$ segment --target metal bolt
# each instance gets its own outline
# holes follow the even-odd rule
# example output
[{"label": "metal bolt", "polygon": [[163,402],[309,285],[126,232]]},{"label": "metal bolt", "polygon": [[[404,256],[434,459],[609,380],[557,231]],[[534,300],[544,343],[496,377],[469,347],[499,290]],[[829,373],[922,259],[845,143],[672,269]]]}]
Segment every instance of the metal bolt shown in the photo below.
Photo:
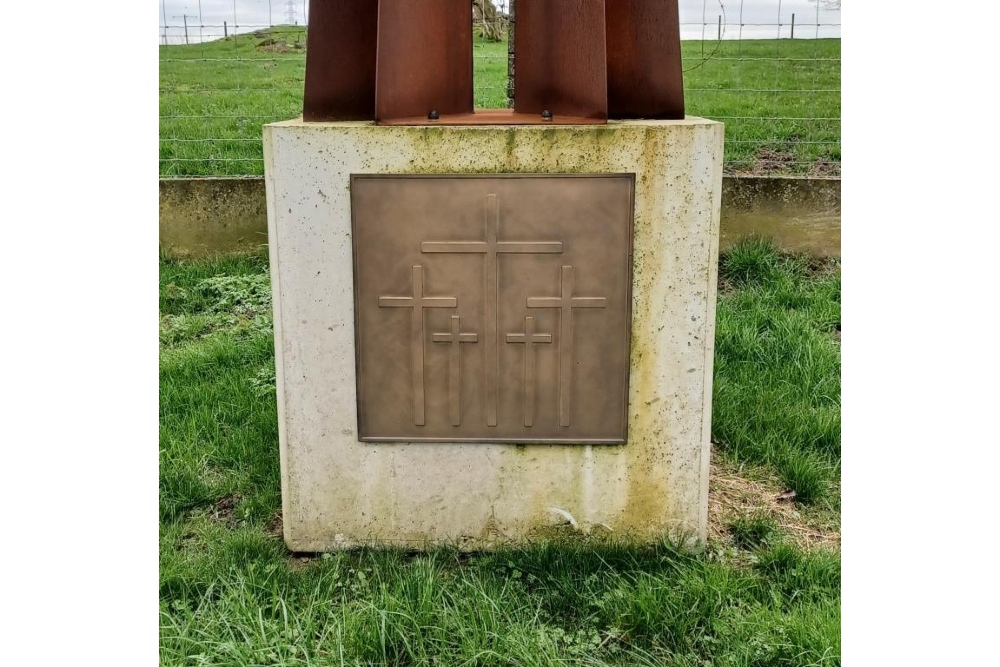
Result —
[{"label": "metal bolt", "polygon": [[553,119],[553,115],[551,111],[549,110],[543,110],[542,114],[541,115],[543,120],[550,121]]},{"label": "metal bolt", "polygon": [[431,120],[438,120],[439,118],[439,113],[435,110],[431,110],[428,114],[428,119]]}]

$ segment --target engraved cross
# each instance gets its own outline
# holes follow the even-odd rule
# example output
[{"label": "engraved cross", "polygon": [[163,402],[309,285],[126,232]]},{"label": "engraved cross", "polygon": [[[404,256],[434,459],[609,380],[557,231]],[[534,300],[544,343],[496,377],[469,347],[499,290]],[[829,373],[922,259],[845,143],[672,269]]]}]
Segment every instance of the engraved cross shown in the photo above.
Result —
[{"label": "engraved cross", "polygon": [[521,254],[546,254],[562,252],[562,243],[555,241],[518,242],[514,241],[499,241],[499,207],[497,194],[488,194],[486,198],[485,217],[485,241],[425,241],[421,243],[421,251],[427,253],[485,254],[485,284],[486,318],[485,327],[487,363],[485,368],[487,419],[487,426],[497,426],[499,360],[498,325],[498,255],[510,253]]},{"label": "engraved cross", "polygon": [[525,344],[523,360],[523,386],[522,390],[524,426],[529,427],[533,426],[533,419],[535,403],[535,370],[534,343],[551,343],[551,334],[535,334],[534,329],[534,318],[527,315],[524,319],[524,333],[508,333],[505,340],[509,343],[521,343]]},{"label": "engraved cross", "polygon": [[555,308],[560,310],[559,369],[559,413],[561,426],[570,426],[570,416],[571,374],[574,356],[573,345],[573,308],[605,308],[608,300],[604,297],[574,297],[574,266],[564,265],[561,270],[561,297],[528,297],[526,304],[528,308]]},{"label": "engraved cross", "polygon": [[460,426],[461,422],[460,349],[460,343],[478,343],[478,335],[474,333],[460,333],[460,316],[452,315],[450,319],[451,325],[451,333],[432,333],[433,342],[450,343],[449,376],[449,401],[451,422],[453,426]]},{"label": "engraved cross", "polygon": [[413,388],[413,400],[414,424],[420,426],[425,425],[424,370],[424,308],[455,308],[457,304],[457,297],[432,297],[424,296],[423,267],[415,264],[412,268],[412,296],[407,297],[393,296],[380,296],[378,302],[380,307],[402,307],[411,308],[411,324],[410,328],[411,346],[411,377]]}]

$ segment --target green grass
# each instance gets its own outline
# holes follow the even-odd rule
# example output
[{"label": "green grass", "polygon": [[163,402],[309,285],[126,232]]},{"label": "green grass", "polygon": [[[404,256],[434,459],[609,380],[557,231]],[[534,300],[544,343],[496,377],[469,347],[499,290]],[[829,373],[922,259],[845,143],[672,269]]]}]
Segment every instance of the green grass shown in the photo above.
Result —
[{"label": "green grass", "polygon": [[[840,173],[840,39],[815,40],[761,40],[682,43],[687,113],[718,119],[726,123],[726,168],[731,172],[831,175]],[[293,47],[305,43],[304,28],[287,26],[268,29],[259,36],[244,34],[201,44],[160,47],[160,176],[223,175],[262,175],[261,127],[265,123],[292,118],[301,113],[305,60],[304,50]],[[474,47],[475,106],[482,108],[506,107],[507,45],[476,40]],[[260,43],[281,38],[291,48],[287,53],[264,50]]]},{"label": "green grass", "polygon": [[728,527],[734,542],[738,545],[744,547],[756,547],[767,543],[776,537],[779,532],[778,526],[774,517],[764,512],[755,512],[748,515],[742,516],[732,521]]},{"label": "green grass", "polygon": [[[792,666],[840,664],[840,553],[793,547],[768,516],[736,519],[730,528],[738,554],[717,548],[695,553],[665,540],[646,548],[600,540],[560,540],[469,556],[444,547],[422,555],[390,549],[368,549],[304,559],[286,552],[275,524],[280,507],[274,373],[266,259],[253,257],[160,262],[160,656],[162,665],[675,665]],[[797,453],[823,476],[819,497],[835,502],[839,449],[839,356],[832,325],[839,321],[839,278],[798,259],[780,255],[765,243],[749,243],[723,257],[716,365],[715,432],[722,457],[781,469]]]},{"label": "green grass", "polygon": [[718,301],[713,419],[713,438],[725,455],[738,462],[772,466],[801,501],[808,502],[824,497],[828,485],[839,477],[840,451],[840,354],[838,338],[840,322],[840,273],[829,270],[813,275],[807,260],[781,255],[765,240],[750,240],[725,255],[720,259],[720,275],[727,286]]}]

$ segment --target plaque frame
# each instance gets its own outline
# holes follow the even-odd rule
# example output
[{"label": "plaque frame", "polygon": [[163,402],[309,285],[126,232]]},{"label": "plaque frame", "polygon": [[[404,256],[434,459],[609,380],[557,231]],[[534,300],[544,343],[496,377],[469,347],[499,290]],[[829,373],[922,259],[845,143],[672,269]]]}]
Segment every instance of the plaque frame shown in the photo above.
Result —
[{"label": "plaque frame", "polygon": [[[350,174],[354,330],[358,440],[365,443],[447,443],[518,444],[625,445],[628,441],[632,322],[633,258],[636,174],[632,173],[583,173],[563,174],[541,173],[464,173],[458,174]],[[359,268],[358,215],[355,199],[356,184],[363,180],[456,181],[501,179],[511,181],[540,178],[566,180],[609,179],[628,180],[628,209],[625,229],[624,334],[619,351],[622,361],[621,393],[616,415],[620,420],[620,428],[614,436],[585,437],[556,435],[539,430],[523,436],[497,436],[469,437],[372,434],[367,427],[364,410],[366,396],[362,358],[362,310]],[[526,343],[529,336],[537,337],[534,343],[550,344],[559,339],[560,355],[563,348],[562,337],[566,330],[541,333],[535,331],[535,317],[540,311],[535,309],[556,309],[549,301],[570,299],[571,306],[561,305],[559,321],[562,328],[564,308],[602,308],[594,302],[583,305],[572,305],[575,300],[593,300],[601,298],[592,296],[574,296],[572,290],[573,266],[561,264],[559,289],[561,295],[529,298],[536,305],[524,304],[530,314],[524,318],[523,333],[504,333],[497,329],[495,339],[498,348],[506,343]],[[431,305],[423,305],[419,308],[454,308],[453,298],[427,287],[422,265],[412,265],[412,296],[388,295],[379,297],[381,307],[405,306],[414,314],[417,309],[401,302],[415,302],[419,279],[421,300],[452,300]],[[449,342],[463,354],[465,346],[460,343],[482,342],[483,330],[478,331],[480,339],[460,338],[457,344],[443,339],[450,334],[437,332],[425,324],[426,319],[421,313],[411,319],[411,340],[417,336],[413,330],[419,317],[423,350],[440,347],[440,343]],[[535,409],[528,407],[528,366],[529,344],[524,344],[523,392],[525,396],[524,413],[526,421]],[[466,321],[456,322],[458,318],[452,315],[452,337],[457,332],[460,337],[475,336],[474,332],[464,331]],[[421,253],[454,252],[446,250],[422,249],[426,246],[443,245],[447,242],[421,241]],[[521,246],[531,243],[506,239],[498,240],[494,234],[493,242]],[[527,253],[532,251],[520,249],[496,251],[500,253]],[[568,274],[571,287],[568,294],[562,291]],[[543,245],[563,244],[555,241],[537,241]],[[550,249],[539,251],[548,255],[562,252]],[[463,240],[456,242],[469,245],[480,242]],[[545,236],[544,226],[539,226],[541,236]],[[453,405],[450,411],[454,420],[456,411]],[[497,225],[503,225],[497,217]]]}]

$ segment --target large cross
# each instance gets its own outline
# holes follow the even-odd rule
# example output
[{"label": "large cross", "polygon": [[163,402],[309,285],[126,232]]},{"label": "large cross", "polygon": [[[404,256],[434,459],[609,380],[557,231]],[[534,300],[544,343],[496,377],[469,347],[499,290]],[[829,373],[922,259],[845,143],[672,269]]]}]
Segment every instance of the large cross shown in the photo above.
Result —
[{"label": "large cross", "polygon": [[561,426],[570,426],[570,417],[571,373],[574,355],[573,346],[573,308],[605,308],[608,300],[604,297],[573,297],[574,285],[573,266],[563,265],[561,271],[561,295],[557,297],[528,297],[526,302],[527,308],[553,308],[560,309],[559,370],[559,414]]},{"label": "large cross", "polygon": [[413,388],[413,402],[414,424],[420,426],[425,425],[424,370],[424,308],[455,308],[457,304],[457,297],[428,297],[423,295],[424,285],[422,265],[413,265],[412,270],[412,295],[408,297],[392,296],[380,296],[378,302],[380,307],[405,307],[411,309],[411,324],[410,329],[411,345],[411,377]]},{"label": "large cross", "polygon": [[498,254],[549,254],[562,252],[562,242],[542,241],[534,242],[498,241],[499,227],[499,214],[498,195],[489,193],[486,198],[485,223],[486,241],[425,241],[421,243],[421,251],[427,253],[485,254],[485,288],[486,314],[485,332],[486,342],[485,350],[487,355],[485,372],[487,407],[487,426],[497,426],[499,359],[498,330]]},{"label": "large cross", "polygon": [[505,340],[509,343],[524,343],[523,386],[522,390],[524,427],[529,427],[533,426],[533,419],[535,403],[535,370],[534,343],[551,343],[551,334],[535,334],[534,329],[534,318],[527,315],[524,319],[524,326],[523,333],[508,333]]},{"label": "large cross", "polygon": [[451,333],[435,333],[431,335],[434,342],[450,343],[449,376],[449,398],[451,422],[453,426],[461,426],[461,421],[460,350],[460,343],[478,343],[478,335],[474,333],[460,333],[460,316],[452,315],[450,319],[451,325]]}]

